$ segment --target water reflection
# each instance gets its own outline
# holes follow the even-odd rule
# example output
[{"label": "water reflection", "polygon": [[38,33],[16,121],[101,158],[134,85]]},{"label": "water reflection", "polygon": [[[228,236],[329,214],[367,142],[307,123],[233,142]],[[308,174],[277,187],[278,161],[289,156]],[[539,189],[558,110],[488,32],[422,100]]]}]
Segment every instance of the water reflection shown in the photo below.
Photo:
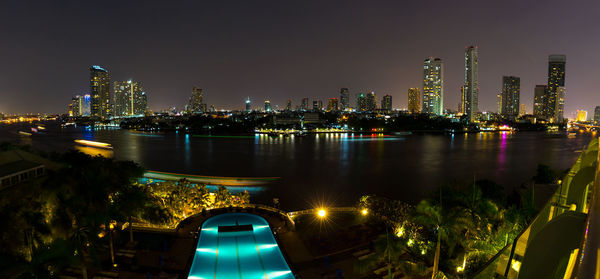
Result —
[{"label": "water reflection", "polygon": [[75,149],[85,154],[92,156],[101,156],[107,158],[113,158],[114,154],[113,150],[109,149],[98,148],[81,146],[79,145],[74,145]]}]

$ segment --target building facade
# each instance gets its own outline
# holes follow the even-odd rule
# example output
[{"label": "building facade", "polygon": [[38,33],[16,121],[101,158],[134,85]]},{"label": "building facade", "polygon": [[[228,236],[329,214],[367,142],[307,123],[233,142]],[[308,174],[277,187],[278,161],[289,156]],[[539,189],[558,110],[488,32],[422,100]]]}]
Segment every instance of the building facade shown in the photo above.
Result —
[{"label": "building facade", "polygon": [[422,112],[432,114],[439,115],[443,115],[443,61],[439,58],[429,58],[424,60],[423,75],[423,101]]},{"label": "building facade", "polygon": [[292,103],[291,99],[287,99],[285,109],[287,111],[291,111],[292,109]]},{"label": "building facade", "polygon": [[520,96],[520,78],[513,76],[503,76],[502,81],[502,115],[514,118],[519,116]]},{"label": "building facade", "polygon": [[246,112],[251,112],[252,110],[251,105],[251,101],[249,97],[248,96],[245,102],[245,108]]},{"label": "building facade", "polygon": [[340,110],[344,111],[349,108],[350,108],[350,96],[349,89],[347,88],[341,88],[340,91]]},{"label": "building facade", "polygon": [[356,103],[356,111],[361,111],[359,112],[366,111],[367,111],[367,103],[365,94],[361,92],[362,93],[357,94]]},{"label": "building facade", "polygon": [[503,101],[502,93],[498,93],[497,96],[496,104],[497,108],[496,112],[499,114],[503,113],[502,112],[502,99]]},{"label": "building facade", "polygon": [[534,89],[533,111],[533,115],[537,118],[546,118],[547,112],[547,99],[546,101],[547,93],[547,85],[536,85]]},{"label": "building facade", "polygon": [[566,55],[550,55],[548,59],[548,86],[546,98],[546,117],[551,121],[557,123],[563,121],[565,94],[565,79],[566,59]]},{"label": "building facade", "polygon": [[384,95],[381,101],[381,109],[385,111],[386,112],[391,112],[392,110],[392,96],[388,94]]},{"label": "building facade", "polygon": [[111,106],[110,83],[110,76],[107,70],[99,66],[94,65],[90,67],[90,84],[91,106],[91,115],[95,117],[104,118],[108,118],[111,114]]},{"label": "building facade", "polygon": [[370,111],[375,111],[377,107],[376,104],[377,104],[375,92],[373,91],[369,92],[371,93],[366,94],[366,102],[367,110]]},{"label": "building facade", "polygon": [[470,46],[465,49],[465,82],[463,90],[463,112],[467,117],[470,121],[475,121],[477,117],[478,109],[478,96],[479,92],[478,71],[478,50],[477,46]]},{"label": "building facade", "polygon": [[128,81],[120,81],[114,82],[114,116],[134,116],[145,115],[147,111],[147,96],[140,82],[134,82],[130,80]]},{"label": "building facade", "polygon": [[264,105],[264,111],[267,112],[272,112],[272,108],[270,100],[265,100]]},{"label": "building facade", "polygon": [[408,111],[411,113],[420,113],[421,109],[420,91],[419,88],[409,88],[408,91]]},{"label": "building facade", "polygon": [[336,98],[329,98],[328,100],[327,111],[337,111],[339,110],[338,99]]},{"label": "building facade", "polygon": [[307,111],[309,108],[309,100],[308,98],[304,98],[301,100],[301,104],[300,109],[303,111]]},{"label": "building facade", "polygon": [[203,100],[203,89],[195,87],[194,88],[193,86],[191,95],[188,104],[188,112],[191,113],[201,113],[206,112],[206,105],[204,105]]},{"label": "building facade", "polygon": [[600,122],[600,106],[596,106],[594,110],[594,120],[593,120],[595,125],[598,125]]}]

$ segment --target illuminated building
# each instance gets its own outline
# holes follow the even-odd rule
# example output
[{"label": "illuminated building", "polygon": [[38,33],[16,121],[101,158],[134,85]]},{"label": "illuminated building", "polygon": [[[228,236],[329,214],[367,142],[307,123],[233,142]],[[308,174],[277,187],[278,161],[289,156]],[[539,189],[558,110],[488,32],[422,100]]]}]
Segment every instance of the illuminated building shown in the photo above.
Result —
[{"label": "illuminated building", "polygon": [[376,109],[376,96],[374,92],[375,91],[372,91],[366,95],[366,110],[371,111],[375,111]]},{"label": "illuminated building", "polygon": [[264,103],[264,111],[267,112],[272,112],[272,109],[271,104],[269,100],[266,100]]},{"label": "illuminated building", "polygon": [[344,111],[350,107],[350,102],[349,100],[350,96],[349,89],[347,88],[341,88],[340,91],[340,102],[341,106],[340,109]]},{"label": "illuminated building", "polygon": [[77,117],[84,116],[89,116],[90,114],[90,107],[91,97],[88,93],[84,95],[76,95],[76,96],[72,98],[71,102],[69,105],[69,116]]},{"label": "illuminated building", "polygon": [[421,111],[421,107],[420,92],[419,88],[409,88],[408,91],[408,111],[411,113],[418,113]]},{"label": "illuminated building", "polygon": [[367,104],[365,94],[361,92],[357,95],[356,104],[356,111],[366,111],[367,109]]},{"label": "illuminated building", "polygon": [[466,113],[465,112],[465,87],[463,84],[460,88],[461,96],[460,95],[460,100],[458,108],[458,112],[462,114]]},{"label": "illuminated building", "polygon": [[577,110],[577,117],[576,121],[579,122],[586,122],[587,120],[587,111],[585,110]]},{"label": "illuminated building", "polygon": [[188,105],[188,112],[193,113],[202,113],[206,111],[206,106],[203,102],[203,91],[201,88],[193,87],[192,89],[192,93],[189,100]]},{"label": "illuminated building", "polygon": [[538,118],[546,118],[546,109],[547,85],[536,85],[534,89],[534,93],[533,112],[534,116]]},{"label": "illuminated building", "polygon": [[313,111],[321,111],[323,108],[323,104],[321,100],[313,100],[313,108],[312,106]]},{"label": "illuminated building", "polygon": [[519,109],[519,116],[522,116],[526,114],[526,104],[522,103],[521,102]]},{"label": "illuminated building", "polygon": [[383,96],[381,103],[381,109],[387,112],[391,112],[392,110],[392,96],[387,94]]},{"label": "illuminated building", "polygon": [[563,121],[565,91],[565,79],[566,55],[550,55],[548,61],[548,87],[546,97],[546,117],[553,122],[557,123]]},{"label": "illuminated building", "polygon": [[513,76],[503,76],[502,81],[502,115],[509,117],[516,117],[519,115],[520,95],[520,78]]},{"label": "illuminated building", "polygon": [[97,117],[103,118],[107,118],[111,115],[110,80],[110,76],[107,70],[99,66],[95,65],[90,68],[90,83],[91,105],[91,115]]},{"label": "illuminated building", "polygon": [[338,105],[338,99],[336,98],[329,98],[328,102],[327,111],[338,111],[339,106]]},{"label": "illuminated building", "polygon": [[499,114],[503,113],[502,112],[502,93],[498,93],[497,96],[497,100],[496,102],[497,108],[496,112]]},{"label": "illuminated building", "polygon": [[287,111],[291,111],[292,109],[292,102],[289,98],[286,102],[286,105],[285,110]]},{"label": "illuminated building", "polygon": [[245,104],[246,112],[250,112],[252,111],[250,98],[248,97],[245,102]]},{"label": "illuminated building", "polygon": [[301,100],[301,104],[300,108],[302,111],[306,111],[308,110],[308,106],[309,100],[308,98],[304,98]]},{"label": "illuminated building", "polygon": [[129,80],[130,81],[120,81],[114,82],[114,116],[124,116],[145,115],[147,110],[147,96],[140,83]]},{"label": "illuminated building", "polygon": [[594,123],[596,126],[599,122],[600,124],[600,106],[596,106],[594,112]]},{"label": "illuminated building", "polygon": [[443,61],[439,58],[429,58],[424,60],[423,75],[423,101],[422,112],[438,115],[443,115]]},{"label": "illuminated building", "polygon": [[478,72],[478,50],[477,46],[470,46],[465,49],[465,82],[463,90],[463,112],[468,118],[470,122],[476,120],[478,109],[478,95],[479,91]]}]

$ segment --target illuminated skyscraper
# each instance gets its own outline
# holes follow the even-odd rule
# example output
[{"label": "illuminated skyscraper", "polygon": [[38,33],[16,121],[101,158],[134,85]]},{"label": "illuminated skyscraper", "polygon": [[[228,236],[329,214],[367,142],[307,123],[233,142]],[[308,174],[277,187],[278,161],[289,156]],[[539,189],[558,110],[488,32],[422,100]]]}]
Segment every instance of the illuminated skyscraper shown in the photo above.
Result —
[{"label": "illuminated skyscraper", "polygon": [[308,98],[304,98],[301,100],[301,104],[300,109],[303,111],[307,111],[309,107],[309,100]]},{"label": "illuminated skyscraper", "polygon": [[272,112],[272,109],[271,104],[269,100],[266,100],[264,103],[264,111],[267,112]]},{"label": "illuminated skyscraper", "polygon": [[547,110],[546,117],[553,122],[557,123],[563,121],[565,90],[565,79],[566,55],[549,55],[548,74],[548,88],[546,96],[547,96]]},{"label": "illuminated skyscraper", "polygon": [[320,100],[313,100],[313,104],[312,109],[314,111],[321,111],[323,108],[323,102]]},{"label": "illuminated skyscraper", "polygon": [[408,91],[408,111],[411,113],[419,113],[421,110],[420,92],[419,88],[409,88]]},{"label": "illuminated skyscraper", "polygon": [[502,114],[508,117],[516,117],[519,115],[520,95],[520,78],[513,76],[503,76],[502,83]]},{"label": "illuminated skyscraper", "polygon": [[77,117],[84,116],[90,116],[90,109],[91,97],[88,93],[84,95],[76,95],[76,96],[72,98],[71,102],[69,105],[69,116]]},{"label": "illuminated skyscraper", "polygon": [[140,83],[130,81],[120,81],[114,82],[114,116],[124,116],[145,115],[147,110],[147,96]]},{"label": "illuminated skyscraper", "polygon": [[250,98],[248,97],[245,102],[245,106],[246,112],[250,112],[252,111]]},{"label": "illuminated skyscraper", "polygon": [[596,106],[594,112],[594,124],[597,125],[600,123],[600,106]]},{"label": "illuminated skyscraper", "polygon": [[347,88],[341,88],[340,93],[340,102],[341,106],[340,108],[341,110],[345,110],[350,107],[350,103],[349,98],[350,98],[349,89]]},{"label": "illuminated skyscraper", "polygon": [[577,117],[576,121],[579,122],[586,122],[587,120],[587,111],[585,110],[577,110]]},{"label": "illuminated skyscraper", "polygon": [[201,88],[193,87],[192,89],[192,93],[189,100],[188,105],[188,112],[193,113],[201,113],[206,112],[206,105],[203,106],[203,91]]},{"label": "illuminated skyscraper", "polygon": [[502,112],[502,102],[503,100],[502,93],[498,93],[497,96],[497,108],[496,112],[499,114],[503,113]]},{"label": "illuminated skyscraper", "polygon": [[111,113],[110,83],[110,76],[107,70],[99,66],[95,65],[90,68],[90,83],[91,105],[91,115],[97,117],[104,118],[108,118]]},{"label": "illuminated skyscraper", "polygon": [[534,89],[534,90],[533,113],[536,118],[546,118],[546,112],[547,108],[546,107],[547,103],[546,99],[547,95],[547,85],[536,85]]},{"label": "illuminated skyscraper", "polygon": [[327,107],[327,111],[338,111],[339,109],[338,103],[338,99],[336,98],[329,98]]},{"label": "illuminated skyscraper", "polygon": [[519,107],[519,116],[522,116],[526,114],[526,104],[522,103],[521,103]]},{"label": "illuminated skyscraper", "polygon": [[291,111],[292,109],[292,102],[289,98],[286,102],[285,110],[287,111]]},{"label": "illuminated skyscraper", "polygon": [[423,77],[423,105],[422,110],[423,112],[437,115],[443,115],[443,61],[439,58],[429,58],[424,60]]},{"label": "illuminated skyscraper", "polygon": [[465,87],[463,84],[460,88],[460,90],[461,96],[460,94],[460,99],[458,107],[458,112],[462,114],[466,113],[465,112]]},{"label": "illuminated skyscraper", "polygon": [[357,95],[356,104],[356,111],[367,111],[367,102],[365,94],[361,92]]},{"label": "illuminated skyscraper", "polygon": [[392,96],[387,94],[385,95],[384,95],[381,101],[381,109],[387,112],[391,112],[392,110]]},{"label": "illuminated skyscraper", "polygon": [[366,109],[369,111],[375,111],[376,109],[376,96],[374,91],[372,91],[366,95]]},{"label": "illuminated skyscraper", "polygon": [[469,121],[475,121],[477,117],[478,109],[478,95],[479,91],[478,72],[478,50],[477,46],[470,46],[465,49],[465,81],[463,95],[464,95],[463,102],[463,113],[467,115]]}]

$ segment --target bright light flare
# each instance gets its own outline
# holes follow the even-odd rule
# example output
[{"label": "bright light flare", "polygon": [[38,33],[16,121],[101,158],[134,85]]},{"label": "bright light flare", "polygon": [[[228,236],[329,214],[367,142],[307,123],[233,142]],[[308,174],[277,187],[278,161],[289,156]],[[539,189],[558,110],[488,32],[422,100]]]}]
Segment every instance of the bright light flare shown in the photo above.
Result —
[{"label": "bright light flare", "polygon": [[327,214],[326,210],[322,208],[320,210],[319,208],[317,214],[320,218],[324,218]]},{"label": "bright light flare", "polygon": [[368,214],[368,210],[366,209],[362,209],[361,213],[364,217],[365,216]]},{"label": "bright light flare", "polygon": [[107,143],[93,141],[83,140],[74,140],[76,143],[87,146],[102,148],[112,149],[112,148],[111,144]]}]

